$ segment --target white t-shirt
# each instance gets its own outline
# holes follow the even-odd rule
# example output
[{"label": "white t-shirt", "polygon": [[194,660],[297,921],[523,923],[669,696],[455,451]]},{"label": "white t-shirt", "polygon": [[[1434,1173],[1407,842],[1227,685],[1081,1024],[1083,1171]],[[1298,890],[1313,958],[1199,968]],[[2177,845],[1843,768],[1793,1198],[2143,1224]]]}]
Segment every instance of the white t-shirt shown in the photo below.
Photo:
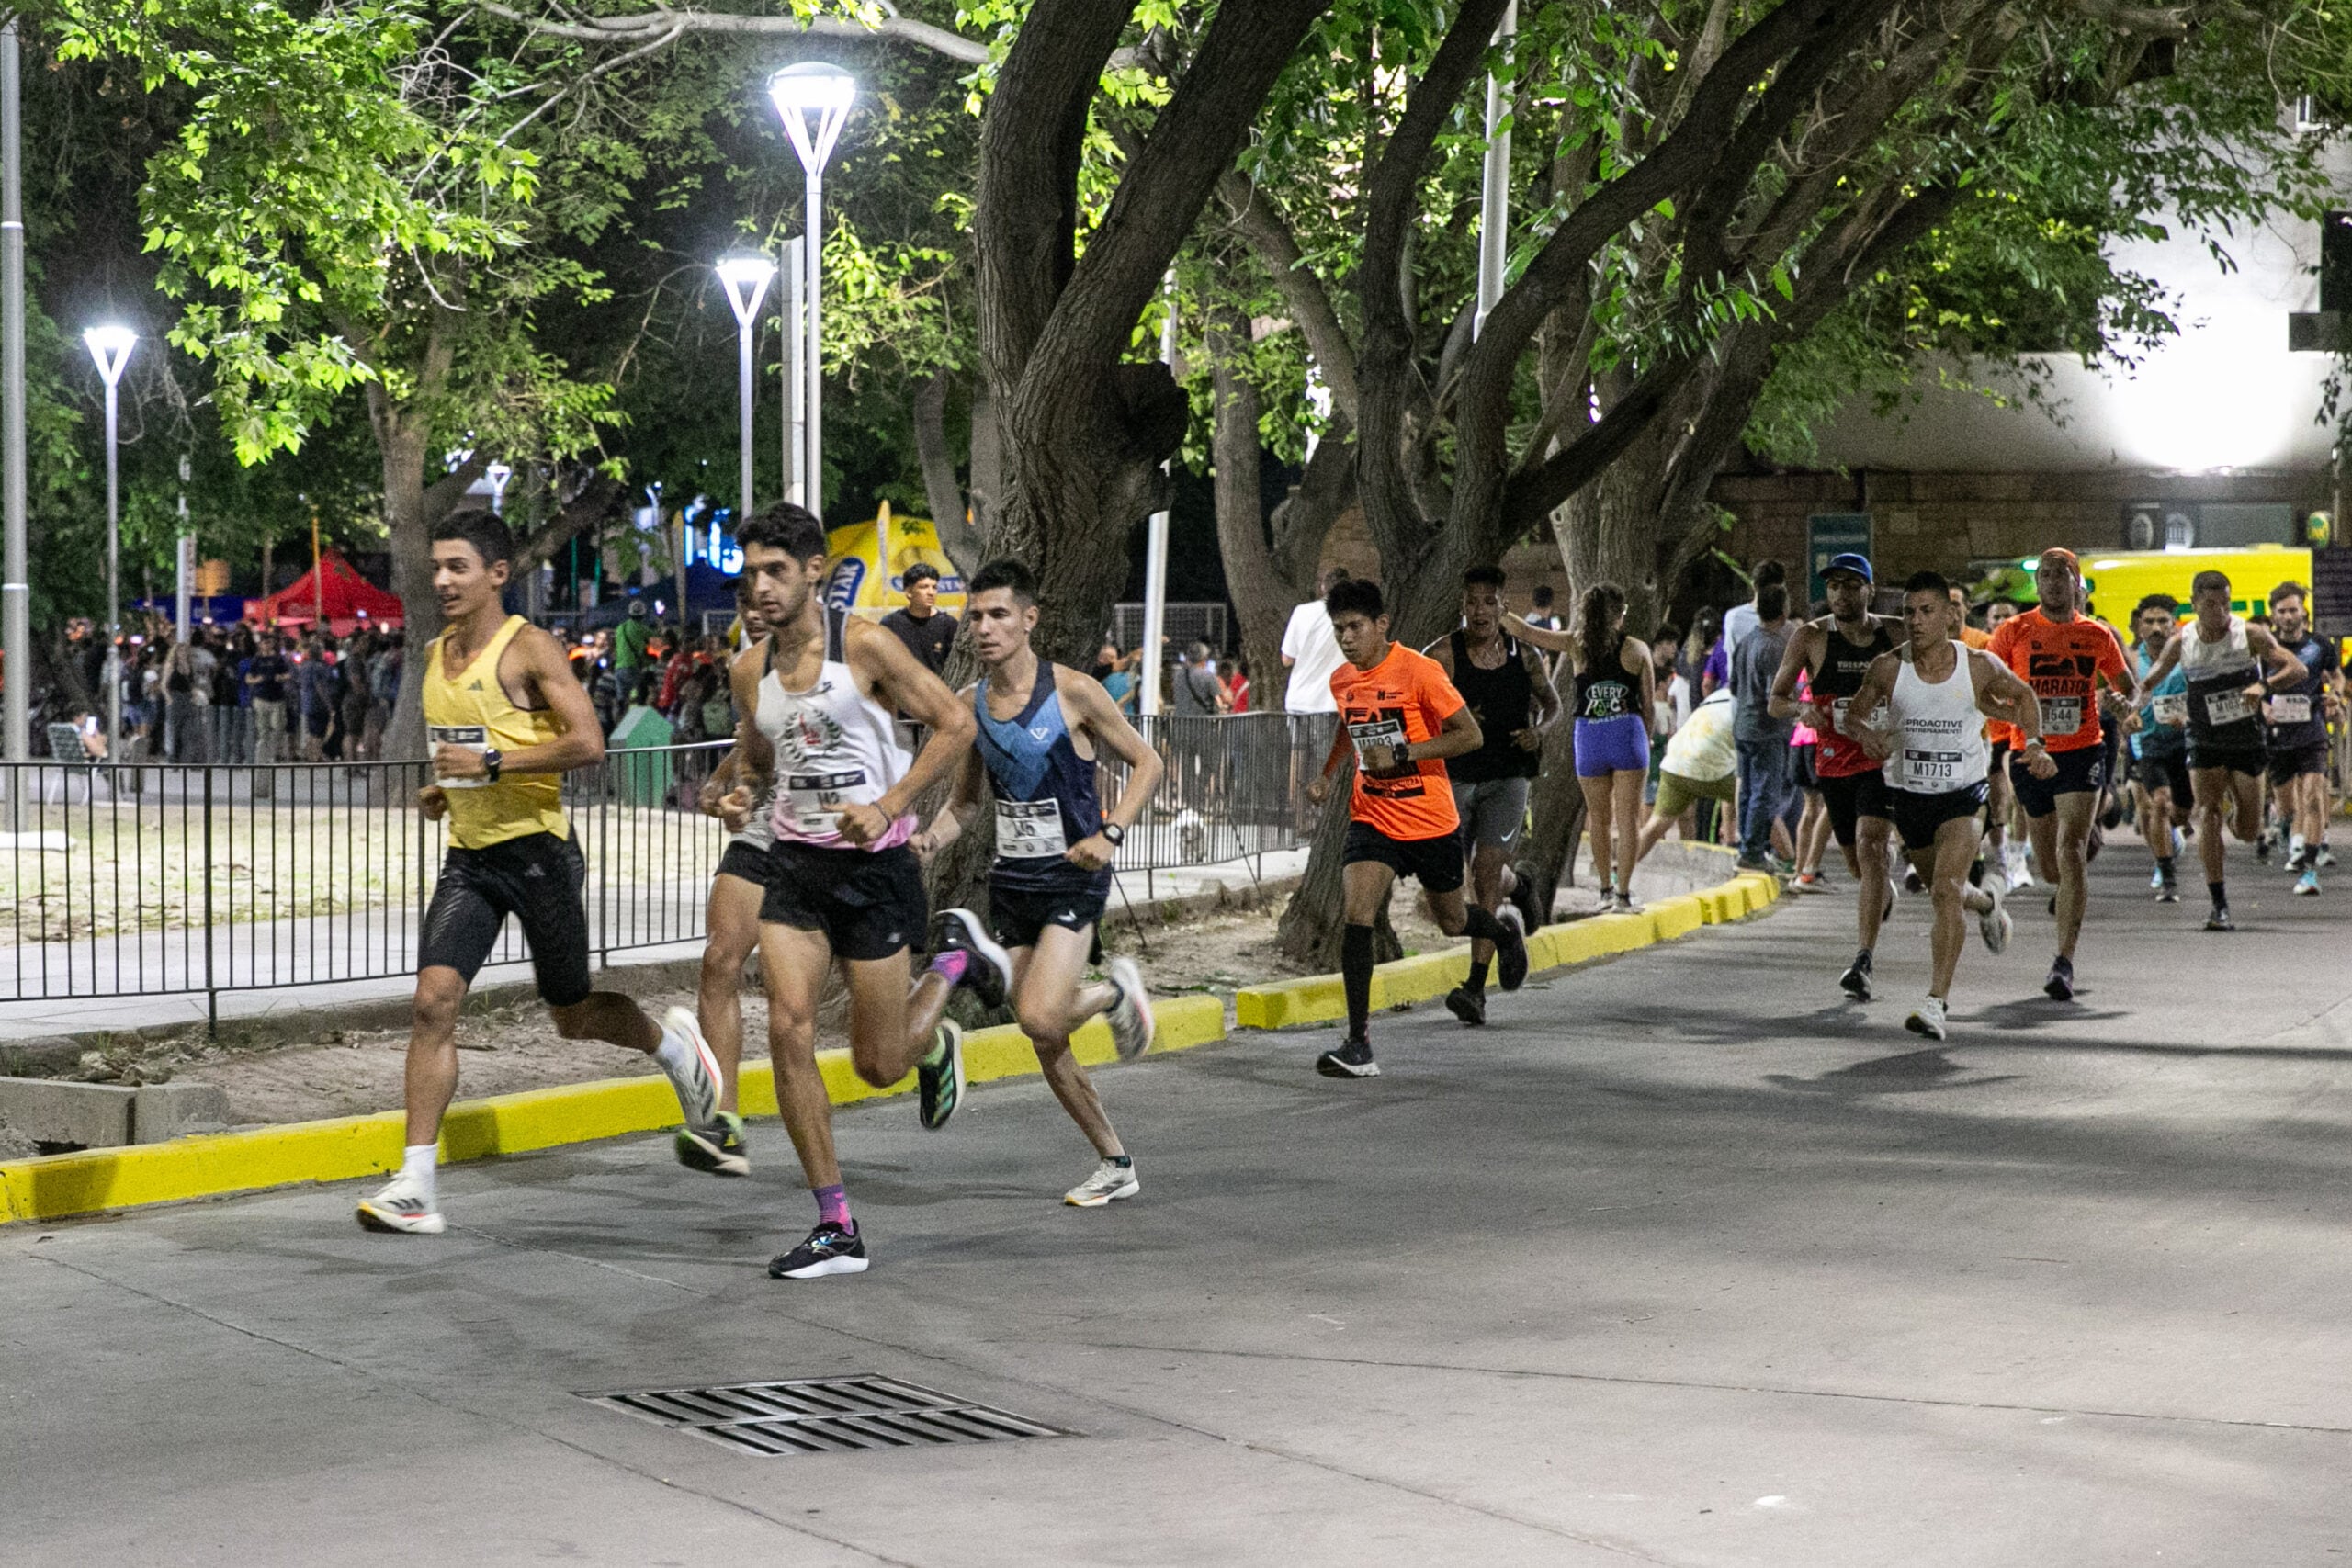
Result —
[{"label": "white t-shirt", "polygon": [[1746,634],[1756,629],[1761,623],[1753,601],[1730,607],[1725,613],[1722,622],[1722,644],[1726,659],[1736,652],[1738,643]]},{"label": "white t-shirt", "polygon": [[1668,738],[1678,732],[1690,716],[1691,710],[1690,683],[1679,672],[1675,672],[1658,688],[1653,723],[1654,733],[1660,739]]},{"label": "white t-shirt", "polygon": [[1732,775],[1737,765],[1734,731],[1735,705],[1728,689],[1720,689],[1696,706],[1668,742],[1662,761],[1663,770],[1695,782],[1710,782]]},{"label": "white t-shirt", "polygon": [[1319,599],[1309,599],[1294,609],[1280,649],[1283,656],[1292,661],[1285,694],[1285,709],[1292,713],[1335,713],[1337,705],[1329,682],[1343,660],[1325,604]]}]

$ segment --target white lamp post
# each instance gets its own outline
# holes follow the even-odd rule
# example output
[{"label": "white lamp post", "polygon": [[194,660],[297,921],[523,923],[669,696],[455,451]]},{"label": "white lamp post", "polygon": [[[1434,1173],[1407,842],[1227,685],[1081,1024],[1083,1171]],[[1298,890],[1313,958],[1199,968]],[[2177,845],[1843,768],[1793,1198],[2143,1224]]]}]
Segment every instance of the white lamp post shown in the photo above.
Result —
[{"label": "white lamp post", "polygon": [[513,467],[503,462],[494,461],[485,466],[484,476],[492,490],[493,514],[503,517],[503,495],[513,476]]},{"label": "white lamp post", "polygon": [[763,299],[776,269],[764,256],[730,256],[718,263],[716,271],[725,286],[739,325],[740,500],[735,522],[738,534],[752,513],[754,503],[753,410],[754,329]]},{"label": "white lamp post", "polygon": [[[1505,111],[1504,88],[1498,77],[1488,75],[1485,110],[1486,152],[1482,173],[1480,243],[1478,252],[1477,289],[1473,334],[1475,340],[1500,295],[1508,245],[1510,136],[1502,123]],[[1515,36],[1518,1],[1510,0],[1492,40],[1497,48],[1509,51]]]},{"label": "white lamp post", "polygon": [[121,723],[121,680],[119,570],[118,384],[137,340],[132,330],[116,324],[86,329],[84,338],[105,384],[107,529],[107,643],[105,660],[109,761],[119,760]]},{"label": "white lamp post", "polygon": [[817,62],[804,62],[783,68],[769,80],[770,96],[803,164],[806,177],[804,242],[806,443],[803,475],[807,508],[821,517],[821,378],[820,302],[822,174],[855,97],[855,79],[837,66]]}]

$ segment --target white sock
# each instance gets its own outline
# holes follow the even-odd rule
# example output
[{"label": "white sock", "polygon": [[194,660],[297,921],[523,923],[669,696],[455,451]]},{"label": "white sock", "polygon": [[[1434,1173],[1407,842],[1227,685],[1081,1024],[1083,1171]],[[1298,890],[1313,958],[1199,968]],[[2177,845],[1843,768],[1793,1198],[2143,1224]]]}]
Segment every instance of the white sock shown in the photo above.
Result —
[{"label": "white sock", "polygon": [[424,1145],[408,1145],[403,1147],[403,1159],[401,1173],[401,1178],[420,1186],[428,1200],[434,1196],[435,1190],[437,1144],[428,1144]]},{"label": "white sock", "polygon": [[2306,847],[2306,840],[2304,835],[2298,833],[2293,833],[2290,838],[2290,852],[2294,854],[2300,856]]},{"label": "white sock", "polygon": [[660,1044],[653,1055],[656,1061],[673,1077],[685,1072],[695,1056],[692,1044],[683,1037],[665,1029]]}]

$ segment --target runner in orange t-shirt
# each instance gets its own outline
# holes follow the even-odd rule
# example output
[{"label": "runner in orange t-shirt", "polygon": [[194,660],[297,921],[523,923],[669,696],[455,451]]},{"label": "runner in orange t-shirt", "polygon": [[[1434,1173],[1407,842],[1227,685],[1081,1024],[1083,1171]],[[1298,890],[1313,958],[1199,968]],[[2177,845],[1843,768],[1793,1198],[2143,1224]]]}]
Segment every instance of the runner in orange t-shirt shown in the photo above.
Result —
[{"label": "runner in orange t-shirt", "polygon": [[1398,874],[1418,876],[1442,931],[1495,942],[1503,987],[1512,991],[1525,973],[1524,932],[1517,908],[1507,905],[1498,914],[1464,902],[1463,846],[1445,759],[1477,750],[1483,739],[1478,723],[1436,661],[1392,641],[1379,585],[1350,579],[1332,587],[1325,604],[1345,660],[1329,679],[1340,722],[1325,769],[1306,791],[1317,806],[1329,796],[1336,773],[1351,753],[1357,763],[1343,855],[1342,975],[1350,1024],[1343,1045],[1318,1057],[1317,1071],[1333,1077],[1365,1077],[1379,1073],[1367,1040],[1374,922]]},{"label": "runner in orange t-shirt", "polygon": [[2046,876],[2055,872],[2058,948],[2043,990],[2055,1000],[2071,999],[2074,992],[2073,957],[2086,904],[2087,841],[2106,777],[2097,687],[2103,682],[2121,696],[2126,728],[2137,726],[2138,683],[2112,630],[2080,614],[2082,592],[2078,564],[2071,551],[2044,551],[2035,578],[2040,605],[2006,620],[1994,633],[1988,650],[2032,686],[2040,701],[2044,740],[2026,743],[2024,753],[2043,745],[2058,769],[2046,780],[2013,767],[2010,781],[2028,819],[2035,860]]}]

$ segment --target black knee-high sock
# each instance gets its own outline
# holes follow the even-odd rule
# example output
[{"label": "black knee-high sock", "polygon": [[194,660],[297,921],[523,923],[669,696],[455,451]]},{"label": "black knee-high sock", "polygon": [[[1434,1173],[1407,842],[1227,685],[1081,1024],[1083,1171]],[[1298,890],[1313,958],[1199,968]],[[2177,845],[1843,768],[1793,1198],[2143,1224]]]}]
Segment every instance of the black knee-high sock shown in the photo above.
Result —
[{"label": "black knee-high sock", "polygon": [[1342,976],[1351,1038],[1364,1038],[1368,1031],[1369,993],[1374,966],[1374,935],[1373,927],[1350,924],[1343,928],[1342,954]]},{"label": "black knee-high sock", "polygon": [[1499,942],[1505,936],[1505,929],[1495,915],[1482,907],[1473,904],[1466,908],[1464,933],[1474,939]]}]

